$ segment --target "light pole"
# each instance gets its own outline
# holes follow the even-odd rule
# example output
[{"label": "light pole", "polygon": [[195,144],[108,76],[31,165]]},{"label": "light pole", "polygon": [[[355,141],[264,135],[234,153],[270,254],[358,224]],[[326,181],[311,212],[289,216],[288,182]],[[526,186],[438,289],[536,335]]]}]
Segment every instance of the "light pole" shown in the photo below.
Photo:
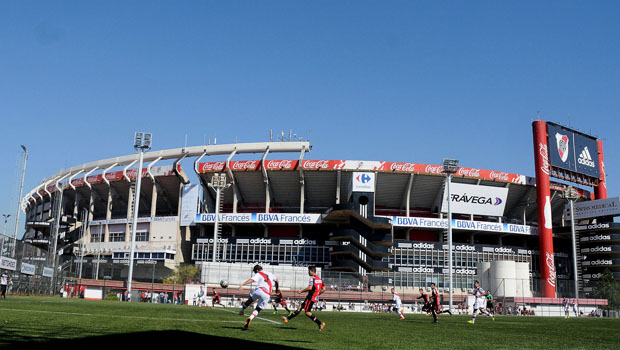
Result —
[{"label": "light pole", "polygon": [[24,152],[24,157],[23,162],[22,173],[19,192],[17,209],[16,214],[15,225],[13,239],[13,244],[12,257],[15,258],[16,244],[16,237],[19,225],[19,221],[20,213],[21,203],[23,192],[23,187],[27,160],[28,156],[28,150],[24,145],[20,145]]},{"label": "light pole", "polygon": [[446,186],[447,190],[447,200],[448,222],[448,250],[449,258],[448,256],[449,279],[449,310],[452,310],[453,302],[453,271],[452,236],[452,223],[451,200],[450,186],[451,182],[451,176],[458,171],[458,165],[459,161],[454,159],[443,159],[443,168],[442,172],[447,175],[447,182]]},{"label": "light pole", "polygon": [[579,198],[576,192],[572,186],[568,186],[563,192],[563,197],[569,201],[570,208],[571,230],[572,253],[573,257],[573,278],[575,294],[575,298],[578,298],[578,279],[577,262],[576,239],[575,227],[574,210],[574,201]]},{"label": "light pole", "polygon": [[11,215],[9,214],[2,214],[3,218],[4,216],[4,221],[3,234],[5,237],[2,237],[2,244],[0,248],[0,256],[3,256],[4,248],[4,244],[5,238],[6,237],[9,238],[6,231],[6,226],[8,219]]},{"label": "light pole", "polygon": [[135,240],[139,207],[140,194],[143,160],[143,153],[151,148],[152,134],[150,133],[136,132],[134,142],[134,148],[139,154],[139,162],[137,174],[135,193],[133,205],[133,215],[131,235],[129,267],[127,289],[127,293],[130,295],[131,291],[133,272],[133,268],[135,245]]},{"label": "light pole", "polygon": [[220,208],[221,194],[222,190],[230,186],[232,184],[227,184],[227,179],[226,174],[222,173],[215,173],[212,177],[212,181],[208,186],[212,188],[216,193],[215,215],[214,230],[214,244],[213,257],[212,261],[215,263],[216,261],[218,250],[219,219]]}]

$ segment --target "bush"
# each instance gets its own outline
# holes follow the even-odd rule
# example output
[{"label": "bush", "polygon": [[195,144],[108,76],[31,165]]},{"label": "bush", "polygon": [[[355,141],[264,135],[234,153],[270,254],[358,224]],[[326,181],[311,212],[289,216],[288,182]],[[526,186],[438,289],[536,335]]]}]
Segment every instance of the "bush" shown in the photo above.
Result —
[{"label": "bush", "polygon": [[104,300],[115,301],[119,301],[119,300],[116,294],[112,293],[108,294],[107,294],[105,298],[104,299]]}]

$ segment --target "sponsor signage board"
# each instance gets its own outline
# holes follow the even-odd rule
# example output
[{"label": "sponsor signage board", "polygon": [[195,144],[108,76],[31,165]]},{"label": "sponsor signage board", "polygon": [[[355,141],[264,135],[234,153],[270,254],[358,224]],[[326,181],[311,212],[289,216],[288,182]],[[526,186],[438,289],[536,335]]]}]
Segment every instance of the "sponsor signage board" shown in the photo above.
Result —
[{"label": "sponsor signage board", "polygon": [[[321,222],[322,214],[291,214],[269,213],[223,213],[218,215],[218,222],[223,223],[260,223],[283,224],[317,224]],[[195,221],[197,223],[215,223],[215,213],[208,213],[206,214],[196,214]]]},{"label": "sponsor signage board", "polygon": [[42,275],[45,277],[53,277],[53,268],[47,267],[43,267],[43,270]]},{"label": "sponsor signage board", "polygon": [[[453,229],[461,230],[478,231],[521,234],[526,235],[538,235],[538,228],[533,226],[505,223],[498,223],[479,221],[452,219],[452,225]],[[395,216],[391,218],[393,226],[398,227],[410,227],[432,229],[447,229],[448,225],[447,219],[428,218],[420,217],[411,217]]]},{"label": "sponsor signage board", "polygon": [[[451,209],[452,213],[494,216],[503,216],[507,196],[509,188],[503,187],[486,186],[455,183],[451,183],[450,188],[451,204]],[[442,206],[442,212],[447,212],[447,190],[444,190]]]},{"label": "sponsor signage board", "polygon": [[4,270],[5,269],[12,270],[10,271],[15,271],[16,269],[17,264],[17,260],[11,258],[5,257],[0,257],[0,269]]},{"label": "sponsor signage board", "polygon": [[[293,239],[283,238],[264,238],[260,237],[252,238],[244,238],[229,237],[225,238],[218,238],[218,244],[242,244],[265,245],[297,245],[314,246],[318,245],[317,240],[314,240],[302,238]],[[212,244],[214,242],[213,238],[198,238],[195,243],[208,243]]]},{"label": "sponsor signage board", "polygon": [[571,171],[599,179],[598,145],[595,138],[567,128],[551,123],[547,123],[548,143],[550,148],[549,155],[549,161],[552,166]]},{"label": "sponsor signage board", "polygon": [[182,204],[180,224],[182,226],[193,226],[194,222],[197,212],[198,203],[200,186],[197,184],[184,184],[182,191]]},{"label": "sponsor signage board", "polygon": [[352,181],[352,192],[375,192],[375,178],[376,174],[371,172],[353,172]]},{"label": "sponsor signage board", "polygon": [[[179,221],[179,216],[163,216],[161,217],[147,217],[137,218],[137,223],[158,222],[168,222]],[[120,224],[131,223],[133,219],[111,219],[109,220],[95,220],[87,222],[90,225],[95,225],[116,224]]]},{"label": "sponsor signage board", "polygon": [[34,275],[35,273],[35,265],[24,263],[22,261],[20,272],[24,274],[30,275]]},{"label": "sponsor signage board", "polygon": [[[597,217],[606,216],[620,216],[620,197],[615,197],[613,198],[601,199],[574,203],[575,219],[577,220]],[[567,218],[570,218],[570,205],[566,205],[565,212]]]}]

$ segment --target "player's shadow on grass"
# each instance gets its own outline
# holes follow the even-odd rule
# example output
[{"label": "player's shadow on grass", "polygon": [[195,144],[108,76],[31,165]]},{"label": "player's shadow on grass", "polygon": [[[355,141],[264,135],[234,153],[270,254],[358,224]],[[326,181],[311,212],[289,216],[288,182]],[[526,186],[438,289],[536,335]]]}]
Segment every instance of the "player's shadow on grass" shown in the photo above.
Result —
[{"label": "player's shadow on grass", "polygon": [[246,340],[208,335],[182,331],[151,331],[147,332],[142,332],[108,335],[96,336],[74,339],[63,339],[37,338],[38,342],[29,341],[24,339],[11,339],[15,341],[2,347],[4,349],[41,349],[76,348],[84,349],[88,347],[95,348],[114,348],[126,346],[128,344],[133,343],[142,348],[149,348],[160,349],[164,347],[172,346],[177,347],[186,344],[209,344],[209,347],[216,347],[220,346],[228,348],[238,348],[243,349],[249,347],[257,348],[282,349],[299,349],[294,347],[250,341]]}]

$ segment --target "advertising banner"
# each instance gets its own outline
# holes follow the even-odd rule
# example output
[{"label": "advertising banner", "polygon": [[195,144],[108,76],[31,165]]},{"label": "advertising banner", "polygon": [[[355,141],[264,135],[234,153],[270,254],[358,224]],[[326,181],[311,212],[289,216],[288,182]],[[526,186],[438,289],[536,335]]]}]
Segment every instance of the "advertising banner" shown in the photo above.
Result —
[{"label": "advertising banner", "polygon": [[[620,215],[620,197],[610,198],[574,203],[575,219],[577,220],[597,217],[606,216],[616,216]],[[565,211],[566,217],[570,220],[570,205],[565,205]]]},{"label": "advertising banner", "polygon": [[[456,230],[481,231],[489,232],[508,233],[528,235],[538,235],[538,229],[532,226],[506,223],[500,223],[452,219],[452,227]],[[394,227],[410,227],[430,229],[448,229],[448,223],[447,219],[443,219],[419,217],[412,217],[392,216],[392,223]]]},{"label": "advertising banner", "polygon": [[197,213],[197,209],[199,200],[199,194],[200,186],[197,184],[183,184],[182,195],[181,215],[180,226],[190,226],[194,225],[194,221]]},{"label": "advertising banner", "polygon": [[[508,192],[508,188],[465,184],[457,183],[451,183],[450,187],[451,193],[451,209],[453,213],[466,214],[486,215],[491,216],[503,216],[507,196]],[[444,190],[442,206],[442,212],[447,213],[447,190]]]},{"label": "advertising banner", "polygon": [[4,270],[5,269],[12,270],[10,271],[14,271],[16,270],[17,262],[16,260],[11,258],[5,257],[0,257],[0,269]]},{"label": "advertising banner", "polygon": [[29,275],[34,275],[35,273],[35,265],[24,263],[22,261],[21,268],[21,273]]},{"label": "advertising banner", "polygon": [[43,270],[42,275],[45,277],[53,277],[53,268],[48,267],[44,267]]},{"label": "advertising banner", "polygon": [[375,173],[369,172],[353,172],[352,181],[352,192],[375,192]]},{"label": "advertising banner", "polygon": [[549,161],[552,166],[597,178],[599,178],[599,157],[597,140],[594,138],[555,124],[547,123],[548,143],[550,148],[549,155]]},{"label": "advertising banner", "polygon": [[[223,213],[218,215],[218,222],[223,223],[261,223],[284,224],[317,224],[321,222],[321,214],[290,214],[268,213]],[[195,219],[196,223],[215,223],[215,213],[208,213],[206,214],[196,214]]]}]

